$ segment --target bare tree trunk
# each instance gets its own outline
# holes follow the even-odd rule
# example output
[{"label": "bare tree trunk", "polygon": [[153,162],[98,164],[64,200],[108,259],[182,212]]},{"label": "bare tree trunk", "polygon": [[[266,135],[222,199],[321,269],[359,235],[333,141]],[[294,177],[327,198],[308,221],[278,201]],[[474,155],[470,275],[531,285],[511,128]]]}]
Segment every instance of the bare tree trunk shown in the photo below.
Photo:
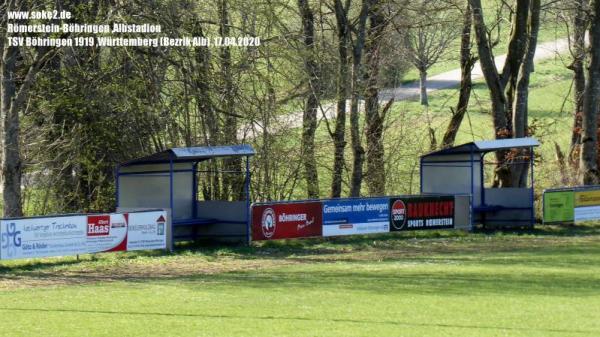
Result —
[{"label": "bare tree trunk", "polygon": [[[481,0],[469,0],[473,11],[474,30],[475,30],[478,52],[481,66],[490,94],[495,135],[496,139],[510,138],[512,134],[507,117],[507,103],[503,82],[496,68],[489,40],[487,34],[487,29],[484,20],[481,3]],[[510,186],[511,180],[511,172],[508,166],[501,164],[505,159],[506,155],[506,151],[496,151],[496,157],[498,164],[495,170],[495,176],[494,187],[505,187]]]},{"label": "bare tree trunk", "polygon": [[591,24],[589,33],[590,37],[590,63],[588,67],[588,73],[583,105],[582,136],[581,167],[583,175],[582,179],[583,185],[598,184],[598,143],[597,145],[598,114],[600,90],[600,0],[592,0]]},{"label": "bare tree trunk", "polygon": [[[513,104],[513,99],[521,61],[523,59],[527,42],[528,24],[528,20],[530,9],[530,0],[516,0],[516,8],[511,29],[511,33],[506,60],[502,71],[501,78],[502,84],[505,89],[505,94],[507,101],[506,112],[508,123],[511,124],[511,115]],[[511,130],[513,129],[509,126]]]},{"label": "bare tree trunk", "polygon": [[[4,63],[0,64],[0,119],[1,117],[1,113],[4,108],[4,92],[3,85],[4,79],[3,75]],[[4,45],[6,40],[4,35],[0,35],[0,62],[4,62]],[[0,15],[0,26],[5,27],[8,19],[6,15]],[[0,146],[0,169],[2,165],[2,154],[3,150]],[[4,186],[2,174],[0,174],[0,186]],[[2,128],[0,128],[0,138],[3,134]],[[4,5],[6,7],[6,1]]]},{"label": "bare tree trunk", "polygon": [[579,156],[581,141],[582,115],[584,94],[586,82],[584,65],[586,57],[585,44],[585,35],[588,19],[584,10],[587,6],[588,0],[575,0],[575,10],[573,22],[573,33],[572,50],[573,62],[567,67],[573,71],[573,76],[574,86],[573,97],[575,104],[573,115],[573,125],[570,149],[569,152],[569,161],[570,165],[573,169],[577,170],[579,166]]},{"label": "bare tree trunk", "polygon": [[314,42],[315,38],[314,29],[314,16],[307,0],[298,0],[298,5],[302,21],[303,37],[303,41],[306,48],[305,68],[308,74],[310,91],[304,108],[303,119],[302,144],[302,152],[307,190],[307,194],[309,198],[319,198],[319,191],[317,167],[315,157],[315,146],[314,141],[317,124],[317,114],[319,106],[319,101],[321,89],[320,78],[320,72],[316,60]]},{"label": "bare tree trunk", "polygon": [[342,184],[342,174],[344,166],[344,152],[346,145],[345,135],[346,119],[346,101],[348,97],[348,70],[349,62],[348,53],[350,29],[348,22],[348,7],[344,8],[341,0],[335,0],[335,11],[338,34],[338,50],[339,60],[337,86],[337,114],[334,135],[333,133],[334,149],[334,160],[331,190],[331,198],[338,198],[341,196]]},{"label": "bare tree trunk", "polygon": [[[210,82],[206,80],[211,77],[210,69],[211,59],[211,55],[208,48],[197,48],[194,50],[195,56],[195,73],[194,80],[196,108],[202,123],[202,128],[205,145],[210,146],[218,145],[221,143],[220,130],[220,124],[214,107],[210,97],[211,87]],[[207,200],[212,200],[219,199],[221,195],[221,177],[217,174],[205,175],[205,184],[202,191],[203,197]],[[212,172],[217,172],[219,169],[217,160],[212,160],[207,164]],[[194,36],[204,36],[201,25],[196,23],[194,30]]]},{"label": "bare tree trunk", "polygon": [[[235,96],[233,80],[232,60],[230,47],[220,47],[220,56],[222,83],[221,94],[223,101],[224,122],[223,133],[225,145],[237,144],[237,118],[234,113],[235,105]],[[240,174],[232,172],[237,172],[241,170],[241,157],[224,159],[223,165],[226,172],[223,173],[223,180],[222,199],[243,200],[243,180]],[[229,9],[227,4],[227,0],[220,0],[218,5],[219,7],[219,35],[225,38],[230,35]]]},{"label": "bare tree trunk", "polygon": [[[531,13],[529,25],[529,38],[526,47],[525,55],[519,67],[519,73],[515,89],[515,96],[513,104],[513,129],[515,138],[526,137],[528,134],[528,95],[530,74],[532,70],[540,22],[540,0],[532,0],[531,5]],[[516,160],[521,163],[515,165],[512,170],[512,181],[511,186],[518,187],[525,187],[527,183],[527,179],[529,163],[531,156],[527,150],[521,150]]]},{"label": "bare tree trunk", "polygon": [[[20,135],[20,119],[19,115],[25,107],[28,95],[37,74],[52,55],[51,50],[47,48],[38,48],[34,54],[33,62],[28,68],[23,78],[18,78],[17,65],[18,48],[4,45],[0,62],[0,76],[1,80],[0,91],[0,119],[2,130],[2,143],[1,168],[3,180],[2,190],[4,217],[15,217],[22,216],[21,182],[22,176],[22,159],[19,145]],[[18,2],[7,2],[5,10],[18,10],[23,3]],[[5,35],[0,37],[4,39]]]},{"label": "bare tree trunk", "polygon": [[380,59],[380,48],[382,35],[386,24],[382,13],[381,4],[374,0],[369,12],[370,26],[368,33],[366,51],[366,74],[365,108],[366,128],[365,132],[367,144],[367,183],[370,195],[385,195],[385,170],[383,140],[383,127],[384,115],[379,112],[378,83]]},{"label": "bare tree trunk", "polygon": [[430,105],[428,103],[427,87],[426,83],[427,79],[427,70],[425,69],[419,69],[420,83],[419,81],[420,89],[420,104],[426,106]]},{"label": "bare tree trunk", "polygon": [[353,59],[351,79],[351,110],[350,115],[351,141],[353,156],[353,162],[350,192],[350,196],[355,197],[360,196],[363,176],[363,165],[365,152],[361,141],[359,119],[359,108],[360,86],[359,81],[361,70],[361,65],[362,55],[365,43],[366,25],[370,4],[369,0],[363,0],[359,16],[356,40],[353,47]]},{"label": "bare tree trunk", "polygon": [[2,82],[1,108],[0,117],[2,124],[2,170],[3,184],[2,188],[4,217],[17,217],[22,216],[21,193],[22,162],[20,154],[19,143],[19,117],[20,107],[15,106],[16,102],[13,101],[16,95],[16,61],[18,50],[16,47],[5,46],[2,61],[2,70],[1,68]]},{"label": "bare tree trunk", "polygon": [[447,148],[453,146],[459,129],[468,107],[472,86],[471,73],[476,59],[471,55],[471,40],[472,12],[469,4],[467,4],[464,14],[463,21],[463,26],[461,38],[460,63],[461,65],[461,80],[459,98],[457,105],[442,141],[442,148]]},{"label": "bare tree trunk", "polygon": [[507,128],[508,124],[505,113],[506,109],[506,98],[503,91],[503,86],[495,65],[489,41],[487,35],[487,31],[483,16],[481,4],[481,0],[470,0],[472,8],[477,45],[480,61],[485,80],[490,91],[493,119],[496,138],[506,138],[510,136],[509,131]]}]

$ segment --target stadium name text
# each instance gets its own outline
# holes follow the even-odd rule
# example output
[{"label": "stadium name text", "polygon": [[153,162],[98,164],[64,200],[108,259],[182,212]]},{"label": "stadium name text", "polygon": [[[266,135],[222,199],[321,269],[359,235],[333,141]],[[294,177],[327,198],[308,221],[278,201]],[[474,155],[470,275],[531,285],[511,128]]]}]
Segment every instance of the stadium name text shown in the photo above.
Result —
[{"label": "stadium name text", "polygon": [[55,24],[17,24],[9,23],[7,26],[7,32],[11,33],[81,33],[95,34],[112,33],[161,33],[162,29],[161,25],[151,24],[135,24],[115,23],[111,26],[106,24],[79,24],[75,23]]}]

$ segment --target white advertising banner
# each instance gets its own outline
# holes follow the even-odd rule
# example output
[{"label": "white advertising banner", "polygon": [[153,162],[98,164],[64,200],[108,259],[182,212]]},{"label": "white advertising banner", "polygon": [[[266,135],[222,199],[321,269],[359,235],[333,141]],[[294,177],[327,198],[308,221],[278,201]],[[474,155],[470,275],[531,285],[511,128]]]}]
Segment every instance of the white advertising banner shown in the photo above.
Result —
[{"label": "white advertising banner", "polygon": [[600,221],[600,206],[586,206],[582,207],[574,207],[574,219],[575,223],[587,222],[594,221]]},{"label": "white advertising banner", "polygon": [[67,255],[75,255],[81,253],[86,252],[87,216],[83,215],[81,216],[68,216],[44,218],[30,218],[6,220],[0,220],[0,226],[1,236],[0,259],[15,259],[45,257]]},{"label": "white advertising banner", "polygon": [[323,202],[323,236],[333,236],[363,234],[382,233],[386,233],[390,231],[389,208],[389,198],[365,198],[363,199],[329,200]]},{"label": "white advertising banner", "polygon": [[106,214],[27,218],[0,220],[1,243],[0,248],[0,259],[16,259],[74,255],[88,253],[110,252],[130,250],[157,249],[166,249],[166,211],[150,211],[145,212]]},{"label": "white advertising banner", "polygon": [[129,213],[129,221],[127,245],[126,250],[135,250],[164,249],[166,248],[166,211],[151,212]]}]

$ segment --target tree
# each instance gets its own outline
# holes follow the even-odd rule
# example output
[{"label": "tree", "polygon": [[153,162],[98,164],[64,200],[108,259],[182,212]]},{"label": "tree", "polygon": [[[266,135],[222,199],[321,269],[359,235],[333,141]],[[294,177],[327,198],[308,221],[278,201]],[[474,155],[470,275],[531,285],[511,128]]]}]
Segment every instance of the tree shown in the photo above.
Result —
[{"label": "tree", "polygon": [[573,71],[573,82],[574,86],[573,95],[573,99],[575,103],[573,114],[573,124],[570,149],[569,154],[569,160],[571,167],[577,170],[579,166],[583,106],[584,94],[586,84],[585,67],[586,58],[585,41],[585,34],[590,21],[586,11],[589,4],[589,0],[571,0],[566,6],[557,8],[562,13],[566,13],[567,18],[565,23],[569,31],[570,49],[572,60],[571,64],[566,67]]},{"label": "tree", "polygon": [[459,99],[455,110],[452,110],[452,116],[442,141],[442,148],[447,148],[453,146],[459,129],[465,114],[467,111],[472,87],[471,72],[477,58],[471,54],[471,39],[472,13],[470,5],[468,2],[463,14],[463,25],[461,39],[460,57],[461,75],[461,80],[459,94]]},{"label": "tree", "polygon": [[407,51],[407,55],[414,67],[419,71],[420,95],[420,99],[421,105],[428,106],[427,85],[427,73],[430,67],[436,64],[448,51],[450,45],[457,37],[460,32],[459,26],[455,24],[457,18],[452,8],[445,8],[446,3],[438,0],[419,0],[416,5],[415,12],[419,14],[415,22],[410,25],[404,34],[404,44]]},{"label": "tree", "polygon": [[302,155],[305,171],[305,177],[307,188],[307,194],[309,198],[319,198],[319,189],[317,167],[315,157],[315,146],[314,141],[317,124],[317,115],[320,103],[321,85],[320,72],[316,58],[315,44],[314,17],[312,10],[307,0],[298,0],[298,6],[300,13],[302,24],[302,37],[306,50],[304,64],[308,77],[308,81],[309,93],[304,106],[302,134]]},{"label": "tree", "polygon": [[[512,110],[514,137],[520,138],[528,136],[528,107],[529,81],[533,66],[535,51],[540,23],[540,11],[541,5],[540,0],[531,0],[528,40],[524,52],[523,58],[520,64],[514,92],[514,96]],[[528,161],[530,157],[528,150],[520,150],[520,163],[513,167],[511,186],[526,186],[527,176]]]},{"label": "tree", "polygon": [[359,101],[362,85],[361,81],[363,51],[365,47],[366,31],[366,25],[371,5],[371,0],[362,0],[360,12],[357,21],[356,34],[352,48],[351,90],[350,130],[351,134],[351,144],[353,156],[353,161],[350,186],[350,196],[355,197],[360,196],[363,176],[363,166],[365,151],[362,145],[359,118]]},{"label": "tree", "polygon": [[[5,217],[15,217],[22,216],[21,184],[23,168],[20,145],[20,114],[24,111],[29,93],[37,75],[47,62],[54,54],[54,50],[47,48],[38,48],[31,50],[3,44],[0,69],[1,84],[0,89],[0,118],[2,130],[2,155],[1,159],[3,208]],[[8,1],[6,5],[6,11],[22,10],[25,2],[19,1]],[[6,41],[6,36],[1,36],[2,40]]]},{"label": "tree", "polygon": [[[526,105],[515,111],[514,101],[516,96],[518,78],[528,82],[528,74],[532,69],[532,62],[536,47],[540,13],[539,5],[531,0],[517,0],[515,12],[512,23],[512,33],[509,41],[507,57],[501,73],[495,66],[492,48],[484,18],[481,0],[469,0],[473,13],[473,20],[479,58],[481,66],[491,99],[491,106],[495,135],[497,139],[516,137],[520,135],[527,135],[527,127],[526,104],[528,89],[521,90],[521,101]],[[496,151],[496,158],[498,163],[495,170],[494,187],[523,186],[524,181],[522,178],[527,169],[514,168],[510,164],[515,161],[525,161],[529,158],[524,155],[519,156],[509,151]]]},{"label": "tree", "polygon": [[365,114],[366,124],[365,131],[367,147],[367,183],[370,195],[381,195],[385,194],[385,172],[383,138],[383,125],[386,114],[394,100],[390,100],[383,110],[380,111],[379,98],[379,75],[381,56],[382,37],[389,21],[383,15],[384,8],[383,1],[375,0],[371,0],[371,5],[369,9],[369,28],[367,38],[365,61],[365,80],[366,84],[365,93]]},{"label": "tree", "polygon": [[600,100],[600,0],[592,0],[591,7],[590,21],[591,23],[589,33],[590,37],[589,56],[590,62],[587,71],[587,81],[584,93],[582,121],[582,137],[581,141],[582,145],[581,154],[582,183],[587,185],[599,183],[598,158],[598,112]]},{"label": "tree", "polygon": [[339,60],[337,81],[336,86],[336,97],[337,101],[336,106],[337,111],[335,129],[331,135],[334,142],[334,160],[331,187],[331,197],[336,198],[341,196],[342,184],[342,176],[344,165],[344,154],[346,143],[345,137],[346,125],[346,111],[347,101],[349,94],[349,54],[351,29],[348,16],[350,5],[350,0],[347,0],[344,5],[341,0],[334,0],[334,9],[336,20],[338,51]]},{"label": "tree", "polygon": [[[221,94],[223,105],[222,109],[224,117],[224,140],[225,144],[233,144],[237,143],[237,136],[238,128],[237,117],[235,113],[235,92],[232,66],[232,59],[230,46],[220,48],[220,60],[222,84],[221,85]],[[220,197],[225,200],[231,198],[234,200],[243,200],[244,196],[243,192],[243,180],[241,180],[239,174],[231,173],[241,171],[241,158],[226,158],[224,162],[224,167],[227,172],[223,172],[223,195]],[[228,1],[224,0],[219,0],[218,4],[219,18],[219,35],[224,38],[230,36],[230,18]]]}]

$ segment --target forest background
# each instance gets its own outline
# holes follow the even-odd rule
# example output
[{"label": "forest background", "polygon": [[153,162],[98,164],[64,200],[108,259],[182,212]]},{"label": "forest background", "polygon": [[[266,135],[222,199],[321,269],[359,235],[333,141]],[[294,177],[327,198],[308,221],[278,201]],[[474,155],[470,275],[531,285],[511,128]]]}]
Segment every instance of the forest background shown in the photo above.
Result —
[{"label": "forest background", "polygon": [[[430,151],[474,140],[534,136],[544,144],[536,154],[536,198],[547,187],[598,183],[598,113],[600,84],[600,0],[291,0],[221,0],[45,1],[3,0],[0,4],[0,75],[2,204],[4,216],[111,210],[115,208],[115,166],[121,162],[172,147],[249,143],[258,151],[252,162],[252,201],[329,197],[419,193],[418,156]],[[166,35],[216,37],[247,36],[260,38],[260,46],[142,48],[138,47],[16,47],[7,45],[7,11],[45,9],[69,10],[79,22],[102,24],[124,23],[158,23]],[[485,179],[490,186],[502,187],[527,185],[527,163],[532,157],[526,150],[501,152],[489,163]],[[228,174],[201,176],[199,192],[201,199],[239,199],[242,195],[243,179]],[[460,68],[459,85],[427,93],[428,76]],[[567,45],[548,58],[534,60],[539,44],[551,42]],[[241,161],[228,159],[205,164],[208,169],[241,170]],[[396,98],[397,88],[410,87],[415,80],[420,84],[417,96]],[[477,61],[481,66],[483,78],[470,78]],[[506,54],[505,62],[495,64],[494,57]]]}]

